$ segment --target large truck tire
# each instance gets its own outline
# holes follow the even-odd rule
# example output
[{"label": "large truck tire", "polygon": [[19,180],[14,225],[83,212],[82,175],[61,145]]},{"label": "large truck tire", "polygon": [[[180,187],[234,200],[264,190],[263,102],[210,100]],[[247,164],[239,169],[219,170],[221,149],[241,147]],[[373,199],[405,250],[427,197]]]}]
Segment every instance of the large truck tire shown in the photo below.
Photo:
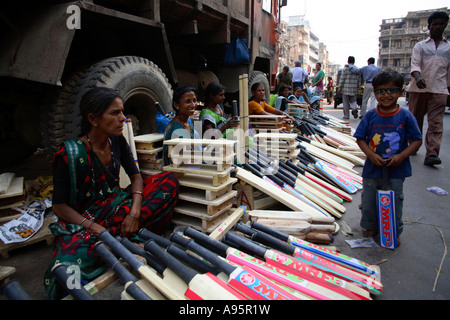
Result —
[{"label": "large truck tire", "polygon": [[133,119],[133,128],[138,135],[157,132],[156,118],[157,110],[156,105],[157,101],[165,114],[172,110],[172,98],[173,92],[170,84],[164,73],[152,62],[144,58],[132,56],[122,56],[103,60],[82,71],[71,76],[64,84],[54,102],[48,108],[44,108],[41,124],[41,131],[44,146],[50,158],[60,145],[65,141],[79,136],[81,129],[81,116],[79,112],[79,104],[84,94],[93,87],[106,87],[118,90],[124,101],[125,115]]},{"label": "large truck tire", "polygon": [[261,83],[264,85],[265,89],[265,102],[269,104],[270,102],[270,93],[271,95],[270,89],[270,85],[269,81],[267,77],[263,72],[259,71],[253,71],[249,79],[248,88],[249,99],[251,96],[251,88],[253,84],[257,83]]}]

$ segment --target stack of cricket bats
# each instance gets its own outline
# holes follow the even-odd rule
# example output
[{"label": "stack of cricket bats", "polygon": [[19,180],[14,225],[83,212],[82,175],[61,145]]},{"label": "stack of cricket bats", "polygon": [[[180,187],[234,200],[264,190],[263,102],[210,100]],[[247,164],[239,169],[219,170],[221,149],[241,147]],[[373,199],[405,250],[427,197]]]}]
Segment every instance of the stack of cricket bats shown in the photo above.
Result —
[{"label": "stack of cricket bats", "polygon": [[[220,241],[190,227],[179,229],[168,238],[157,235],[145,229],[139,232],[140,237],[146,241],[142,247],[132,243],[125,239],[116,239],[106,231],[100,234],[100,241],[94,249],[115,269],[125,286],[122,298],[126,299],[159,300],[332,300],[371,300],[373,295],[380,295],[383,289],[379,267],[313,244],[253,221],[251,225],[239,223],[234,226],[234,230],[228,231]],[[137,272],[138,276],[132,277],[121,270],[118,259],[122,259],[128,265]],[[109,247],[111,251],[104,249]]]}]

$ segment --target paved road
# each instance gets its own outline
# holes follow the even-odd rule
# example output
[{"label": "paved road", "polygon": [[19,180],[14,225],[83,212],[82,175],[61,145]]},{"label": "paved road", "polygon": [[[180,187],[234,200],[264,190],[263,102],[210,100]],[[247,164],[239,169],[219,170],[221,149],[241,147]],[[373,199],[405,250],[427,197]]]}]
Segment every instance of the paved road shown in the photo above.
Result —
[{"label": "paved road", "polygon": [[[438,229],[442,232],[446,244],[450,246],[450,195],[444,196],[438,196],[426,190],[427,187],[437,186],[450,192],[450,127],[450,114],[446,114],[444,139],[441,154],[443,164],[432,168],[423,165],[424,155],[423,146],[416,157],[412,157],[413,171],[413,177],[406,180],[405,187],[404,215],[405,225],[401,246],[394,251],[382,248],[367,248],[351,249],[344,240],[362,238],[362,230],[359,224],[360,212],[358,208],[360,201],[360,194],[355,195],[353,202],[346,204],[347,212],[342,219],[351,227],[353,234],[350,238],[339,233],[336,237],[335,244],[344,253],[372,264],[380,263],[384,291],[376,300],[450,300],[450,257],[446,257],[434,292],[433,291],[436,275],[444,253],[444,242]],[[28,247],[13,251],[10,258],[6,260],[0,260],[1,265],[13,266],[17,268],[15,276],[21,283],[33,299],[46,299],[43,289],[43,275],[51,258],[51,249],[42,242]],[[28,178],[36,178],[30,174],[38,172],[46,173],[47,168],[44,161],[31,161],[20,166],[16,169]],[[342,118],[342,104],[337,109],[326,105],[325,112]],[[351,118],[350,122],[352,127],[356,128],[360,120]],[[405,107],[405,102],[401,100],[401,105]],[[4,300],[5,296],[0,296],[0,300]]]}]

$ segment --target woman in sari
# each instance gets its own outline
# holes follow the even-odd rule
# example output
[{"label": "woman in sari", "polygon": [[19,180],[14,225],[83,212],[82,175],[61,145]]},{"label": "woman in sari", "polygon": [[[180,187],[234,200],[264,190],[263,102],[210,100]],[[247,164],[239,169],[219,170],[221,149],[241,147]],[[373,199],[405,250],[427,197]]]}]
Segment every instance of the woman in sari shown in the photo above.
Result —
[{"label": "woman in sari", "polygon": [[[194,125],[190,119],[193,115],[198,106],[198,102],[195,89],[191,87],[180,87],[175,90],[173,96],[173,109],[175,110],[176,114],[165,130],[164,137],[165,141],[179,138],[190,139],[200,139],[198,132],[194,129]],[[172,163],[168,153],[168,146],[164,144],[163,151],[163,161],[165,167]],[[200,151],[202,147],[198,147]]]},{"label": "woman in sari", "polygon": [[231,129],[239,126],[239,121],[236,117],[228,120],[225,117],[222,105],[225,100],[225,88],[220,83],[212,82],[207,87],[205,91],[205,106],[202,110],[199,117],[202,122],[203,128],[203,134],[205,139],[222,137],[230,139],[233,139],[233,130]]},{"label": "woman in sari", "polygon": [[[149,177],[144,182],[135,163],[129,146],[122,134],[125,120],[123,101],[116,90],[105,88],[93,88],[85,94],[80,103],[80,111],[82,118],[82,127],[80,137],[64,143],[54,156],[53,165],[53,175],[54,189],[52,210],[59,220],[49,226],[55,238],[53,258],[44,280],[45,289],[50,299],[60,299],[64,292],[51,273],[51,268],[58,263],[78,267],[82,281],[90,281],[103,273],[107,266],[93,249],[101,232],[107,230],[114,236],[131,237],[142,227],[161,234],[169,227],[173,208],[176,204],[178,198],[179,184],[177,179],[171,172]],[[119,178],[121,165],[130,178],[131,184],[123,190],[119,184]]]},{"label": "woman in sari", "polygon": [[323,70],[321,70],[321,63],[317,63],[316,66],[316,73],[314,77],[312,87],[317,87],[317,89],[315,95],[320,96],[322,96],[324,87],[324,80],[325,74]]}]

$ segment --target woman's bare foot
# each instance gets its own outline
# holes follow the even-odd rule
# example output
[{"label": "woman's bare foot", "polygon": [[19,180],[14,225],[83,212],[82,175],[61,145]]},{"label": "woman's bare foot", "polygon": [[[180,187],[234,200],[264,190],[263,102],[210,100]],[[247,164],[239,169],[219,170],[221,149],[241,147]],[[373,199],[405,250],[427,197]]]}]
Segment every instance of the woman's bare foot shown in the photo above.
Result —
[{"label": "woman's bare foot", "polygon": [[377,233],[377,231],[375,230],[366,230],[363,232],[363,236],[366,237],[374,237]]}]

